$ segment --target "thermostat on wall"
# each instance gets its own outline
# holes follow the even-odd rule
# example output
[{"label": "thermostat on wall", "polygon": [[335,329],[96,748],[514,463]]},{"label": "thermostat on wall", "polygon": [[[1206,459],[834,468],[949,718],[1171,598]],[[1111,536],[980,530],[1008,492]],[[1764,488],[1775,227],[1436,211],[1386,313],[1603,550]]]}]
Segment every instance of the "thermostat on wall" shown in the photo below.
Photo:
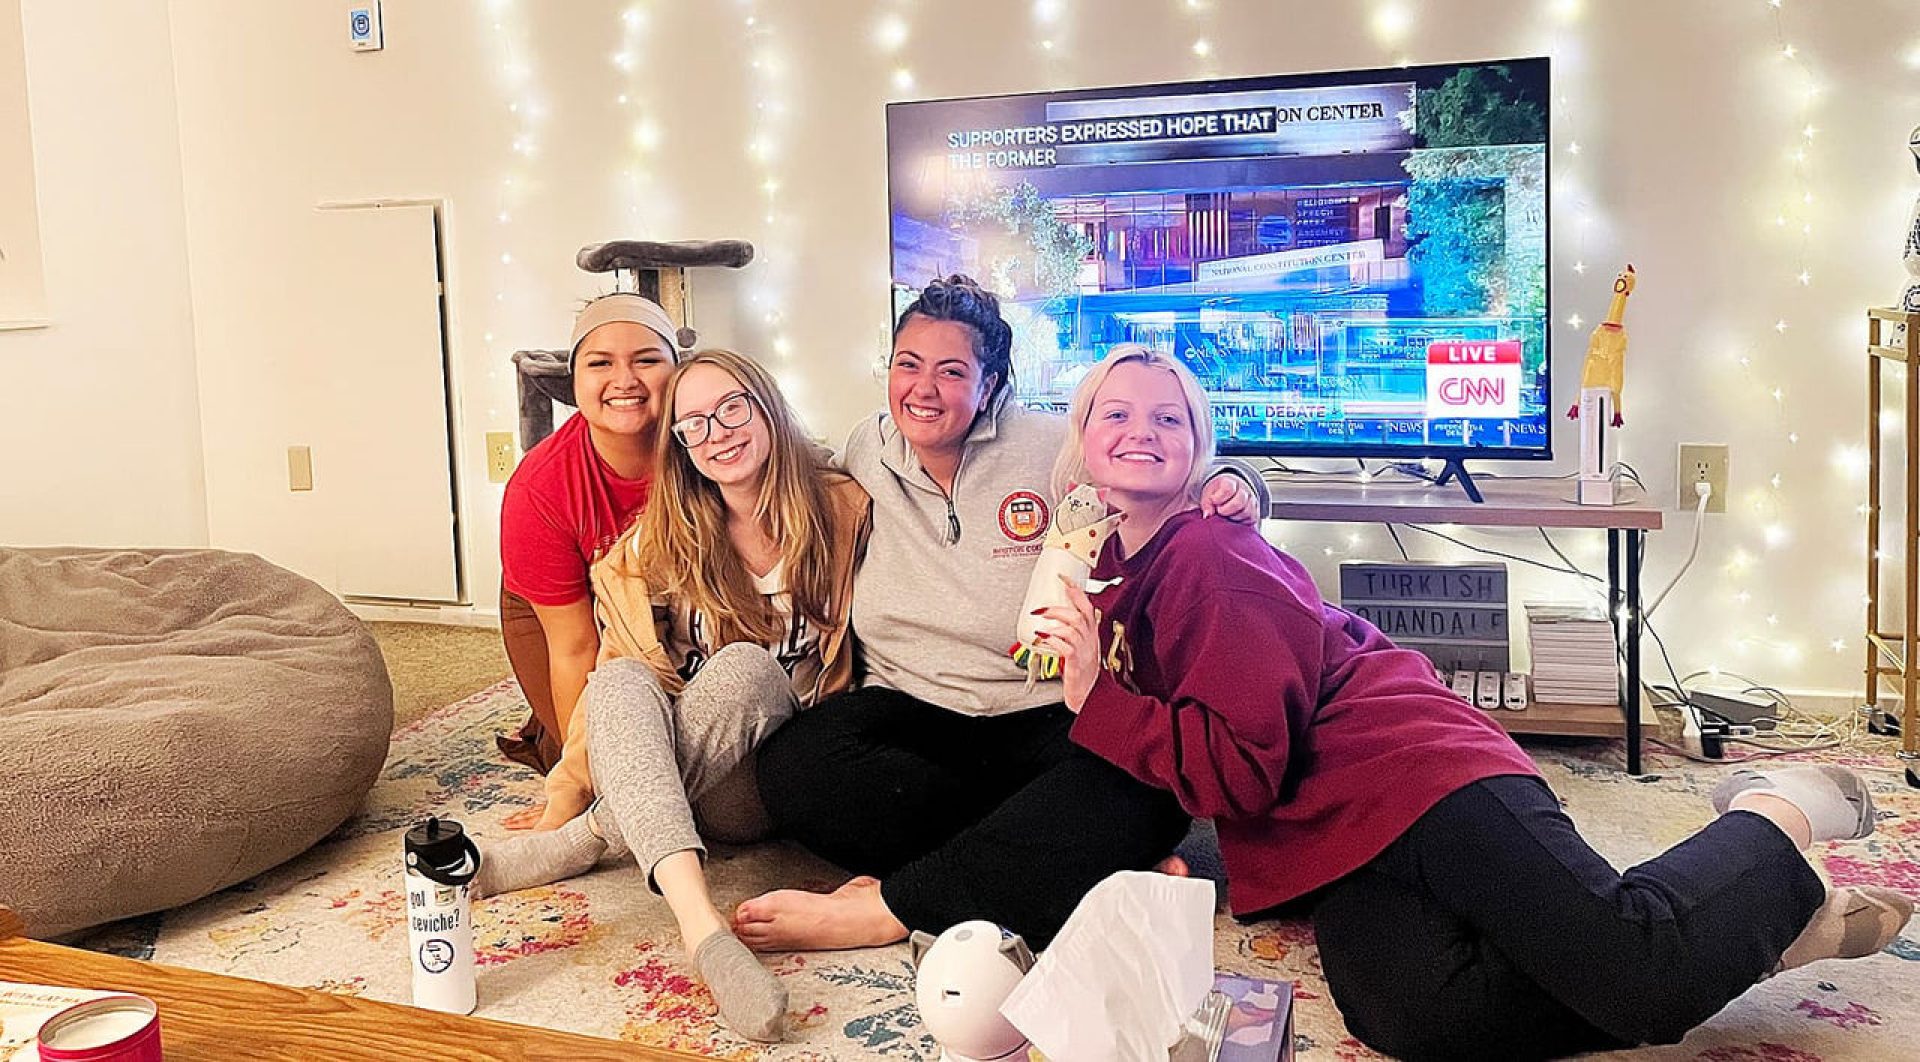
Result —
[{"label": "thermostat on wall", "polygon": [[383,36],[380,3],[376,0],[369,4],[357,4],[349,8],[349,39],[352,48],[357,51],[373,51],[383,49]]}]

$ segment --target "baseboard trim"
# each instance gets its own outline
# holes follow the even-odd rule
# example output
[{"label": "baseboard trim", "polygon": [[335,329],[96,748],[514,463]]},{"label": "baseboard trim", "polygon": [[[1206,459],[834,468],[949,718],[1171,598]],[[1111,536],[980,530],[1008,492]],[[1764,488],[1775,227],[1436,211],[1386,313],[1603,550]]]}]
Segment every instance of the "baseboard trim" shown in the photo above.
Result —
[{"label": "baseboard trim", "polygon": [[[1784,690],[1798,710],[1815,717],[1830,720],[1844,720],[1861,713],[1865,703],[1862,693],[1825,690]],[[1897,713],[1899,709],[1899,698],[1883,695],[1880,702],[1881,709]],[[1727,683],[1737,688],[1738,683]]]},{"label": "baseboard trim", "polygon": [[497,608],[485,608],[469,605],[418,605],[376,604],[348,600],[347,608],[361,619],[371,622],[400,622],[433,624],[449,626],[500,629],[500,615]]}]

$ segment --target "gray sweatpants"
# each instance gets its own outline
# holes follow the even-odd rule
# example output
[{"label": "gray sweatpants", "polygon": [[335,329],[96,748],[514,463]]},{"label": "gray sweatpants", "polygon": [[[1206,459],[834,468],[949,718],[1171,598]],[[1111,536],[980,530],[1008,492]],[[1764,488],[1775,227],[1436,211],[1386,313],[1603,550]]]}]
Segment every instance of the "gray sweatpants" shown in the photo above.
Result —
[{"label": "gray sweatpants", "polygon": [[786,673],[764,647],[736,642],[718,650],[676,699],[667,695],[646,663],[628,658],[609,660],[593,670],[584,694],[592,780],[600,803],[595,822],[607,833],[610,849],[629,848],[657,893],[652,870],[663,858],[691,849],[706,857],[702,836],[726,843],[745,843],[765,838],[772,830],[753,777],[754,749],[798,708]]}]

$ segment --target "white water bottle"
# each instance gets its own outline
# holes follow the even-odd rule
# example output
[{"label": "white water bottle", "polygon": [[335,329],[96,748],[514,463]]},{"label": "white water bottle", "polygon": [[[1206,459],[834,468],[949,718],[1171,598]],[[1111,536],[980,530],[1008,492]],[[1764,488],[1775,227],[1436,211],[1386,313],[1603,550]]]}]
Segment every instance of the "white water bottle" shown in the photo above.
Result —
[{"label": "white water bottle", "polygon": [[480,855],[459,823],[432,818],[408,831],[404,841],[409,950],[412,958],[412,998],[415,1006],[455,1014],[471,1014],[477,1003],[470,894],[470,884],[478,868]]}]

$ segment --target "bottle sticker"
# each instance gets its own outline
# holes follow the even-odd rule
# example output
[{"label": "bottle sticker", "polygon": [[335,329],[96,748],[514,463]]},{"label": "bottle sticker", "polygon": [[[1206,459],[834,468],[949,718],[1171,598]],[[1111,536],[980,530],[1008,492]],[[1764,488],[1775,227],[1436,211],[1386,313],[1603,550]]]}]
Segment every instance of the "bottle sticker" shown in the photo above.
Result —
[{"label": "bottle sticker", "polygon": [[452,964],[454,957],[454,947],[446,941],[436,938],[424,942],[420,947],[419,958],[422,968],[436,974],[446,971]]}]

